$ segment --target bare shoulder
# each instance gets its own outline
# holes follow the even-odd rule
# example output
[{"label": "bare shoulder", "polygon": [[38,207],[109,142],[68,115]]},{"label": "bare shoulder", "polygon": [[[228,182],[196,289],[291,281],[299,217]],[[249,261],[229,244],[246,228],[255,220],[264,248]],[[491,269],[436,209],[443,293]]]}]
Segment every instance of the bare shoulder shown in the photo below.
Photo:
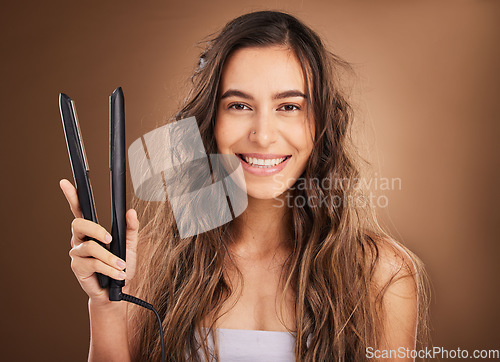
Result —
[{"label": "bare shoulder", "polygon": [[388,287],[393,284],[405,284],[409,287],[415,286],[416,282],[417,268],[415,262],[410,255],[411,252],[408,251],[393,239],[389,238],[373,238],[377,246],[378,256],[375,265],[372,282],[380,288]]},{"label": "bare shoulder", "polygon": [[389,349],[396,349],[400,347],[415,348],[418,311],[418,288],[417,267],[410,251],[408,251],[393,239],[386,238],[375,240],[379,252],[372,279],[372,288],[374,300],[379,302],[382,311],[381,342],[382,346]]}]

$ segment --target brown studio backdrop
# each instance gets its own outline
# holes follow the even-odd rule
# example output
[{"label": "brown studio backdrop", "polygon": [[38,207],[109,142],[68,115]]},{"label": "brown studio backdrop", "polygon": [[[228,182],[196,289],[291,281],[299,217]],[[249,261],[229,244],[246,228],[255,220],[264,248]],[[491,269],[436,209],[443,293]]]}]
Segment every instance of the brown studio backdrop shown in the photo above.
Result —
[{"label": "brown studio backdrop", "polygon": [[58,93],[63,91],[75,99],[86,146],[99,219],[104,226],[110,228],[108,149],[108,96],[116,86],[122,86],[126,97],[127,146],[175,111],[183,98],[186,80],[197,61],[199,50],[194,44],[236,16],[253,10],[278,9],[292,12],[322,35],[330,49],[353,63],[359,75],[356,85],[356,105],[367,157],[374,162],[378,178],[400,178],[401,189],[376,191],[389,199],[389,206],[378,209],[385,225],[425,262],[433,284],[432,319],[434,345],[450,349],[499,349],[500,336],[498,238],[496,231],[499,175],[497,143],[499,112],[499,3],[494,1],[415,2],[384,1],[366,2],[328,1],[247,1],[239,4],[227,1],[173,3],[118,1],[100,2],[24,2],[4,4],[1,16],[2,72],[1,102],[2,186],[3,191],[1,271],[2,298],[1,359],[10,361],[45,360],[86,360],[89,334],[86,299],[68,265],[71,214],[57,184],[60,178],[72,178],[57,103]]}]

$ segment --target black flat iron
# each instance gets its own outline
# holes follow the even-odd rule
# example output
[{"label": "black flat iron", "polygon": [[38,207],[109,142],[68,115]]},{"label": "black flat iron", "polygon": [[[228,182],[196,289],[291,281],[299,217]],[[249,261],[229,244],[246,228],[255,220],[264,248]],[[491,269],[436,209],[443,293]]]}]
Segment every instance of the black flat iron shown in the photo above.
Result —
[{"label": "black flat iron", "polygon": [[[124,110],[124,96],[120,86],[110,95],[110,124],[110,154],[109,158],[110,164],[112,224],[111,230],[112,240],[108,249],[114,254],[125,261],[126,255],[126,223],[125,219],[126,207],[126,160]],[[59,98],[60,111],[72,170],[83,218],[98,223],[89,175],[89,169],[75,108],[74,101],[65,94],[60,93]],[[125,284],[125,280],[116,280],[96,272],[99,284],[103,288],[109,288],[109,301],[121,301],[121,289]],[[106,247],[104,243],[91,238],[102,246]]]}]

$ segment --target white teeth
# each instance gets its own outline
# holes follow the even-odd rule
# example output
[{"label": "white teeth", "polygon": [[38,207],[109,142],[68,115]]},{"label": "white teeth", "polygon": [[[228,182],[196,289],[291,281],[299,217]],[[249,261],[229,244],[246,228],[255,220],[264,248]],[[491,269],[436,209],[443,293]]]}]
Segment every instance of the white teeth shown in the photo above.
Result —
[{"label": "white teeth", "polygon": [[251,157],[243,156],[243,157],[247,163],[254,167],[262,168],[266,168],[273,167],[283,162],[286,158],[287,157],[278,158],[280,159],[259,159]]}]

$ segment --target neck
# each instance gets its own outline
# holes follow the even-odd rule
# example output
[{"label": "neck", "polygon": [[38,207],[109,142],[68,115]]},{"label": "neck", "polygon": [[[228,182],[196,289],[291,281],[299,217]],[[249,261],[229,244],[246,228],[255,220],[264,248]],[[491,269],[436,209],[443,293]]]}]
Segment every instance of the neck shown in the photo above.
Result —
[{"label": "neck", "polygon": [[256,261],[261,260],[265,260],[279,250],[286,250],[289,244],[290,214],[285,202],[281,198],[261,200],[248,196],[248,205],[245,211],[235,220],[234,225],[236,233],[232,248],[236,255],[242,257]]}]

